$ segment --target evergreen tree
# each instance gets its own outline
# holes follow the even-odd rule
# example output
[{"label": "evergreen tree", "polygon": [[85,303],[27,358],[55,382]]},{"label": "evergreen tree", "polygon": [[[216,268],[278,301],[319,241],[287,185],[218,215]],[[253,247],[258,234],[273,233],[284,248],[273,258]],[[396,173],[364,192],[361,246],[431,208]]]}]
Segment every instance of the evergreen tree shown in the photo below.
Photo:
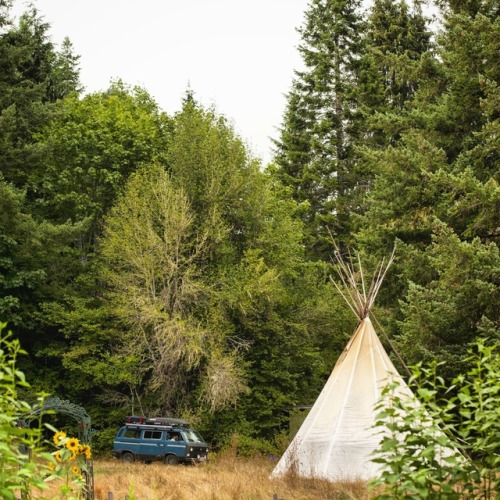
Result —
[{"label": "evergreen tree", "polygon": [[407,105],[413,98],[422,78],[423,61],[427,60],[431,47],[430,32],[427,26],[427,20],[422,13],[420,3],[415,2],[412,8],[403,0],[396,2],[392,0],[375,0],[369,12],[366,37],[367,49],[361,61],[358,91],[361,95],[362,107],[366,121],[363,145],[376,145],[383,146],[393,143],[397,138],[398,129],[394,127],[395,117],[389,120],[390,114],[401,115]]},{"label": "evergreen tree", "polygon": [[[480,236],[473,228],[476,220],[490,219],[496,205],[495,185],[498,181],[498,154],[494,145],[498,126],[497,113],[499,71],[496,61],[498,42],[498,19],[491,20],[480,13],[473,17],[458,13],[445,18],[446,31],[438,38],[438,50],[440,69],[440,78],[434,80],[433,75],[423,74],[418,90],[400,117],[387,112],[383,119],[388,123],[400,128],[400,139],[392,146],[384,150],[373,148],[364,150],[364,160],[379,172],[368,202],[369,210],[362,225],[372,230],[363,233],[362,238],[371,239],[376,247],[382,248],[395,238],[421,247],[430,243],[436,218],[447,223],[462,237]],[[481,231],[485,238],[495,238],[494,222],[490,220],[486,232]],[[478,194],[490,208],[483,203],[474,206],[468,189]],[[374,231],[374,222],[380,230]]]},{"label": "evergreen tree", "polygon": [[[412,213],[404,210],[408,205],[417,202],[412,199],[406,199],[398,206],[400,196],[407,197],[408,193],[391,185],[409,184],[406,176],[412,178],[415,174],[416,159],[422,157],[422,152],[411,153],[401,152],[401,158],[406,157],[407,161],[401,169],[400,163],[395,162],[392,147],[405,141],[400,137],[404,134],[408,112],[416,95],[422,92],[421,85],[430,79],[434,79],[436,72],[436,65],[433,60],[431,36],[419,2],[414,2],[411,8],[404,0],[397,2],[390,0],[376,0],[369,11],[366,40],[367,48],[360,64],[358,88],[363,116],[363,139],[358,142],[356,150],[358,157],[358,170],[364,172],[364,195],[360,201],[360,207],[353,219],[354,232],[359,222],[359,217],[368,208],[374,209],[374,205],[370,203],[370,191],[378,175],[379,181],[379,189],[383,190],[382,184],[386,181],[391,198],[383,198],[394,207],[400,206],[406,217],[412,217]],[[373,213],[369,216],[377,218],[378,214]],[[388,171],[384,173],[384,168],[387,164]],[[386,213],[387,207],[380,207]],[[408,225],[403,231],[409,231]]]},{"label": "evergreen tree", "polygon": [[29,187],[36,159],[32,150],[36,133],[49,122],[54,113],[54,102],[80,90],[79,79],[78,56],[73,55],[70,43],[65,41],[61,52],[57,52],[49,35],[49,26],[32,6],[28,11],[21,16],[17,27],[5,21],[4,26],[0,26],[0,150],[1,163],[0,167],[5,179],[19,187]]},{"label": "evergreen tree", "polygon": [[[33,207],[33,183],[41,172],[37,169],[36,134],[49,123],[59,104],[55,101],[78,90],[78,58],[72,55],[69,44],[61,53],[56,51],[48,33],[49,27],[33,6],[21,16],[17,25],[10,18],[11,1],[1,1],[0,6],[0,172],[2,199],[2,219],[0,223],[1,257],[3,278],[0,293],[0,301],[3,318],[15,327],[24,347],[33,355],[46,339],[43,334],[41,315],[42,302],[60,297],[72,277],[68,274],[68,261],[73,259],[71,244],[80,228],[68,223],[53,224],[44,220],[44,216]],[[64,75],[59,72],[64,67]]]},{"label": "evergreen tree", "polygon": [[360,133],[358,97],[356,93],[357,75],[360,58],[363,52],[362,32],[364,27],[360,12],[360,2],[340,0],[313,0],[306,12],[304,25],[299,31],[302,39],[299,49],[305,68],[297,72],[290,93],[279,140],[276,141],[275,159],[277,166],[274,171],[277,178],[292,189],[294,199],[305,204],[303,217],[306,225],[307,245],[313,256],[326,258],[329,253],[329,229],[339,241],[347,241],[349,237],[351,211],[356,210],[355,191],[358,186],[360,173],[355,170],[356,161],[354,147]]},{"label": "evergreen tree", "polygon": [[[496,86],[500,75],[497,60],[498,53],[499,15],[498,5],[494,9],[494,3],[489,0],[473,1],[449,2],[450,7],[443,10],[443,31],[438,38],[439,48],[439,55],[442,61],[444,81],[437,98],[426,103],[422,98],[415,113],[414,122],[422,124],[433,134],[437,145],[444,148],[451,164],[467,150],[475,147],[477,135],[492,118],[491,112],[483,112],[487,99],[491,100],[497,91],[492,86]],[[492,173],[490,169],[485,178],[478,172],[480,178],[484,180]],[[426,116],[423,121],[422,111]]]},{"label": "evergreen tree", "polygon": [[12,6],[12,0],[0,0],[0,29],[4,30],[6,26],[10,24],[10,14],[9,10]]},{"label": "evergreen tree", "polygon": [[462,362],[470,345],[479,337],[487,338],[489,343],[497,345],[500,341],[500,259],[498,246],[494,243],[483,244],[478,237],[468,241],[461,241],[451,229],[442,224],[436,227],[432,244],[425,250],[425,260],[427,280],[411,281],[402,308],[401,334],[398,339],[398,348],[403,358],[414,362],[435,360],[446,363],[441,371],[449,376],[454,376],[463,371]]},{"label": "evergreen tree", "polygon": [[498,212],[500,205],[498,154],[496,149],[498,122],[498,16],[491,15],[490,2],[465,2],[460,9],[457,3],[445,12],[443,33],[437,38],[437,59],[428,65],[437,69],[438,78],[432,78],[433,73],[423,74],[416,93],[400,117],[389,113],[384,116],[386,123],[400,129],[400,137],[386,150],[366,149],[364,159],[379,171],[367,202],[368,210],[362,217],[358,240],[370,254],[388,248],[399,238],[399,260],[395,266],[389,294],[385,296],[389,303],[396,304],[398,299],[404,298],[394,310],[392,327],[406,360],[411,363],[432,356],[447,362],[448,375],[455,375],[466,352],[468,343],[481,336],[498,338],[498,297],[493,291],[498,285]]},{"label": "evergreen tree", "polygon": [[38,349],[46,348],[46,339],[40,326],[42,304],[48,300],[62,297],[61,284],[72,278],[67,273],[68,261],[73,259],[69,246],[78,229],[70,224],[53,225],[45,221],[40,222],[30,212],[24,191],[19,190],[4,181],[0,181],[0,275],[0,317],[10,326],[16,329],[16,333],[24,348],[34,355]]},{"label": "evergreen tree", "polygon": [[74,54],[73,45],[67,36],[62,42],[60,51],[56,52],[48,85],[47,96],[50,102],[54,102],[58,100],[67,97],[73,93],[80,93],[82,89],[79,79],[79,62],[80,56]]}]

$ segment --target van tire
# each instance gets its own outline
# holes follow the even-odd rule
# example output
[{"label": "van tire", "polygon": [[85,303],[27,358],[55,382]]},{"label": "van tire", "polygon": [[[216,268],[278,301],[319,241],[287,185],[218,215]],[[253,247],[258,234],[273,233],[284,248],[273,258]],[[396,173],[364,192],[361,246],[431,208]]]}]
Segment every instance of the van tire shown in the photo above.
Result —
[{"label": "van tire", "polygon": [[168,454],[170,455],[166,455],[164,459],[164,464],[169,465],[174,465],[178,464],[179,460],[177,456],[176,455]]},{"label": "van tire", "polygon": [[122,454],[122,461],[126,463],[131,463],[135,461],[135,458],[133,454],[129,452],[126,452]]}]

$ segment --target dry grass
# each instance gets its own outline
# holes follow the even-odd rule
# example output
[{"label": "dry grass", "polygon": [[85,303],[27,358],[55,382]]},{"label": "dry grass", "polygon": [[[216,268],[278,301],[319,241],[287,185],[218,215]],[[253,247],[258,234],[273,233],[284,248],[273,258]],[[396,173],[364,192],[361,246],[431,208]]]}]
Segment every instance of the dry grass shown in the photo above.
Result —
[{"label": "dry grass", "polygon": [[176,466],[166,466],[160,463],[148,464],[138,463],[124,464],[117,460],[94,461],[95,500],[108,500],[108,492],[112,492],[115,500],[123,500],[126,495],[137,500],[190,500],[194,498],[201,500],[255,500],[262,499],[271,500],[275,494],[279,499],[288,500],[354,499],[359,500],[369,499],[370,495],[364,482],[344,483],[331,483],[327,481],[315,479],[306,479],[290,476],[278,479],[269,479],[269,475],[275,464],[266,459],[244,459],[225,456],[203,465],[191,466],[180,465]]}]

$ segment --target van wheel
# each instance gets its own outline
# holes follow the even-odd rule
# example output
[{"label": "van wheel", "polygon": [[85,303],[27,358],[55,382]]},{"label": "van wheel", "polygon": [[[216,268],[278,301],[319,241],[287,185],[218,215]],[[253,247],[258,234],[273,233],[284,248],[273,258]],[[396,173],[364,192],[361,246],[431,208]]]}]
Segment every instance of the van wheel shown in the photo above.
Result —
[{"label": "van wheel", "polygon": [[178,464],[179,460],[177,456],[175,455],[166,455],[164,460],[164,464],[169,465],[174,465]]},{"label": "van wheel", "polygon": [[133,454],[129,452],[127,452],[122,454],[122,461],[127,463],[131,463],[135,461],[135,458]]}]

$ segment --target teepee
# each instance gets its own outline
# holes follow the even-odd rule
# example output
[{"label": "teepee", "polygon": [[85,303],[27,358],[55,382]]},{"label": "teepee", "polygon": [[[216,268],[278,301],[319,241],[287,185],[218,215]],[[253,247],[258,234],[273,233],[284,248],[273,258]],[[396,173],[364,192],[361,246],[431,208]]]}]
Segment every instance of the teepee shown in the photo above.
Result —
[{"label": "teepee", "polygon": [[394,257],[394,252],[387,264],[382,261],[368,290],[361,269],[356,273],[352,265],[345,263],[336,251],[343,287],[335,285],[358,318],[359,324],[340,357],[323,389],[296,435],[272,472],[271,477],[276,477],[292,471],[301,476],[322,478],[333,481],[374,478],[377,474],[379,465],[371,461],[371,455],[378,447],[381,437],[374,429],[376,411],[375,406],[381,395],[382,390],[389,380],[399,382],[399,397],[412,396],[412,392],[397,371],[382,345],[369,317],[371,309],[384,277]]}]

